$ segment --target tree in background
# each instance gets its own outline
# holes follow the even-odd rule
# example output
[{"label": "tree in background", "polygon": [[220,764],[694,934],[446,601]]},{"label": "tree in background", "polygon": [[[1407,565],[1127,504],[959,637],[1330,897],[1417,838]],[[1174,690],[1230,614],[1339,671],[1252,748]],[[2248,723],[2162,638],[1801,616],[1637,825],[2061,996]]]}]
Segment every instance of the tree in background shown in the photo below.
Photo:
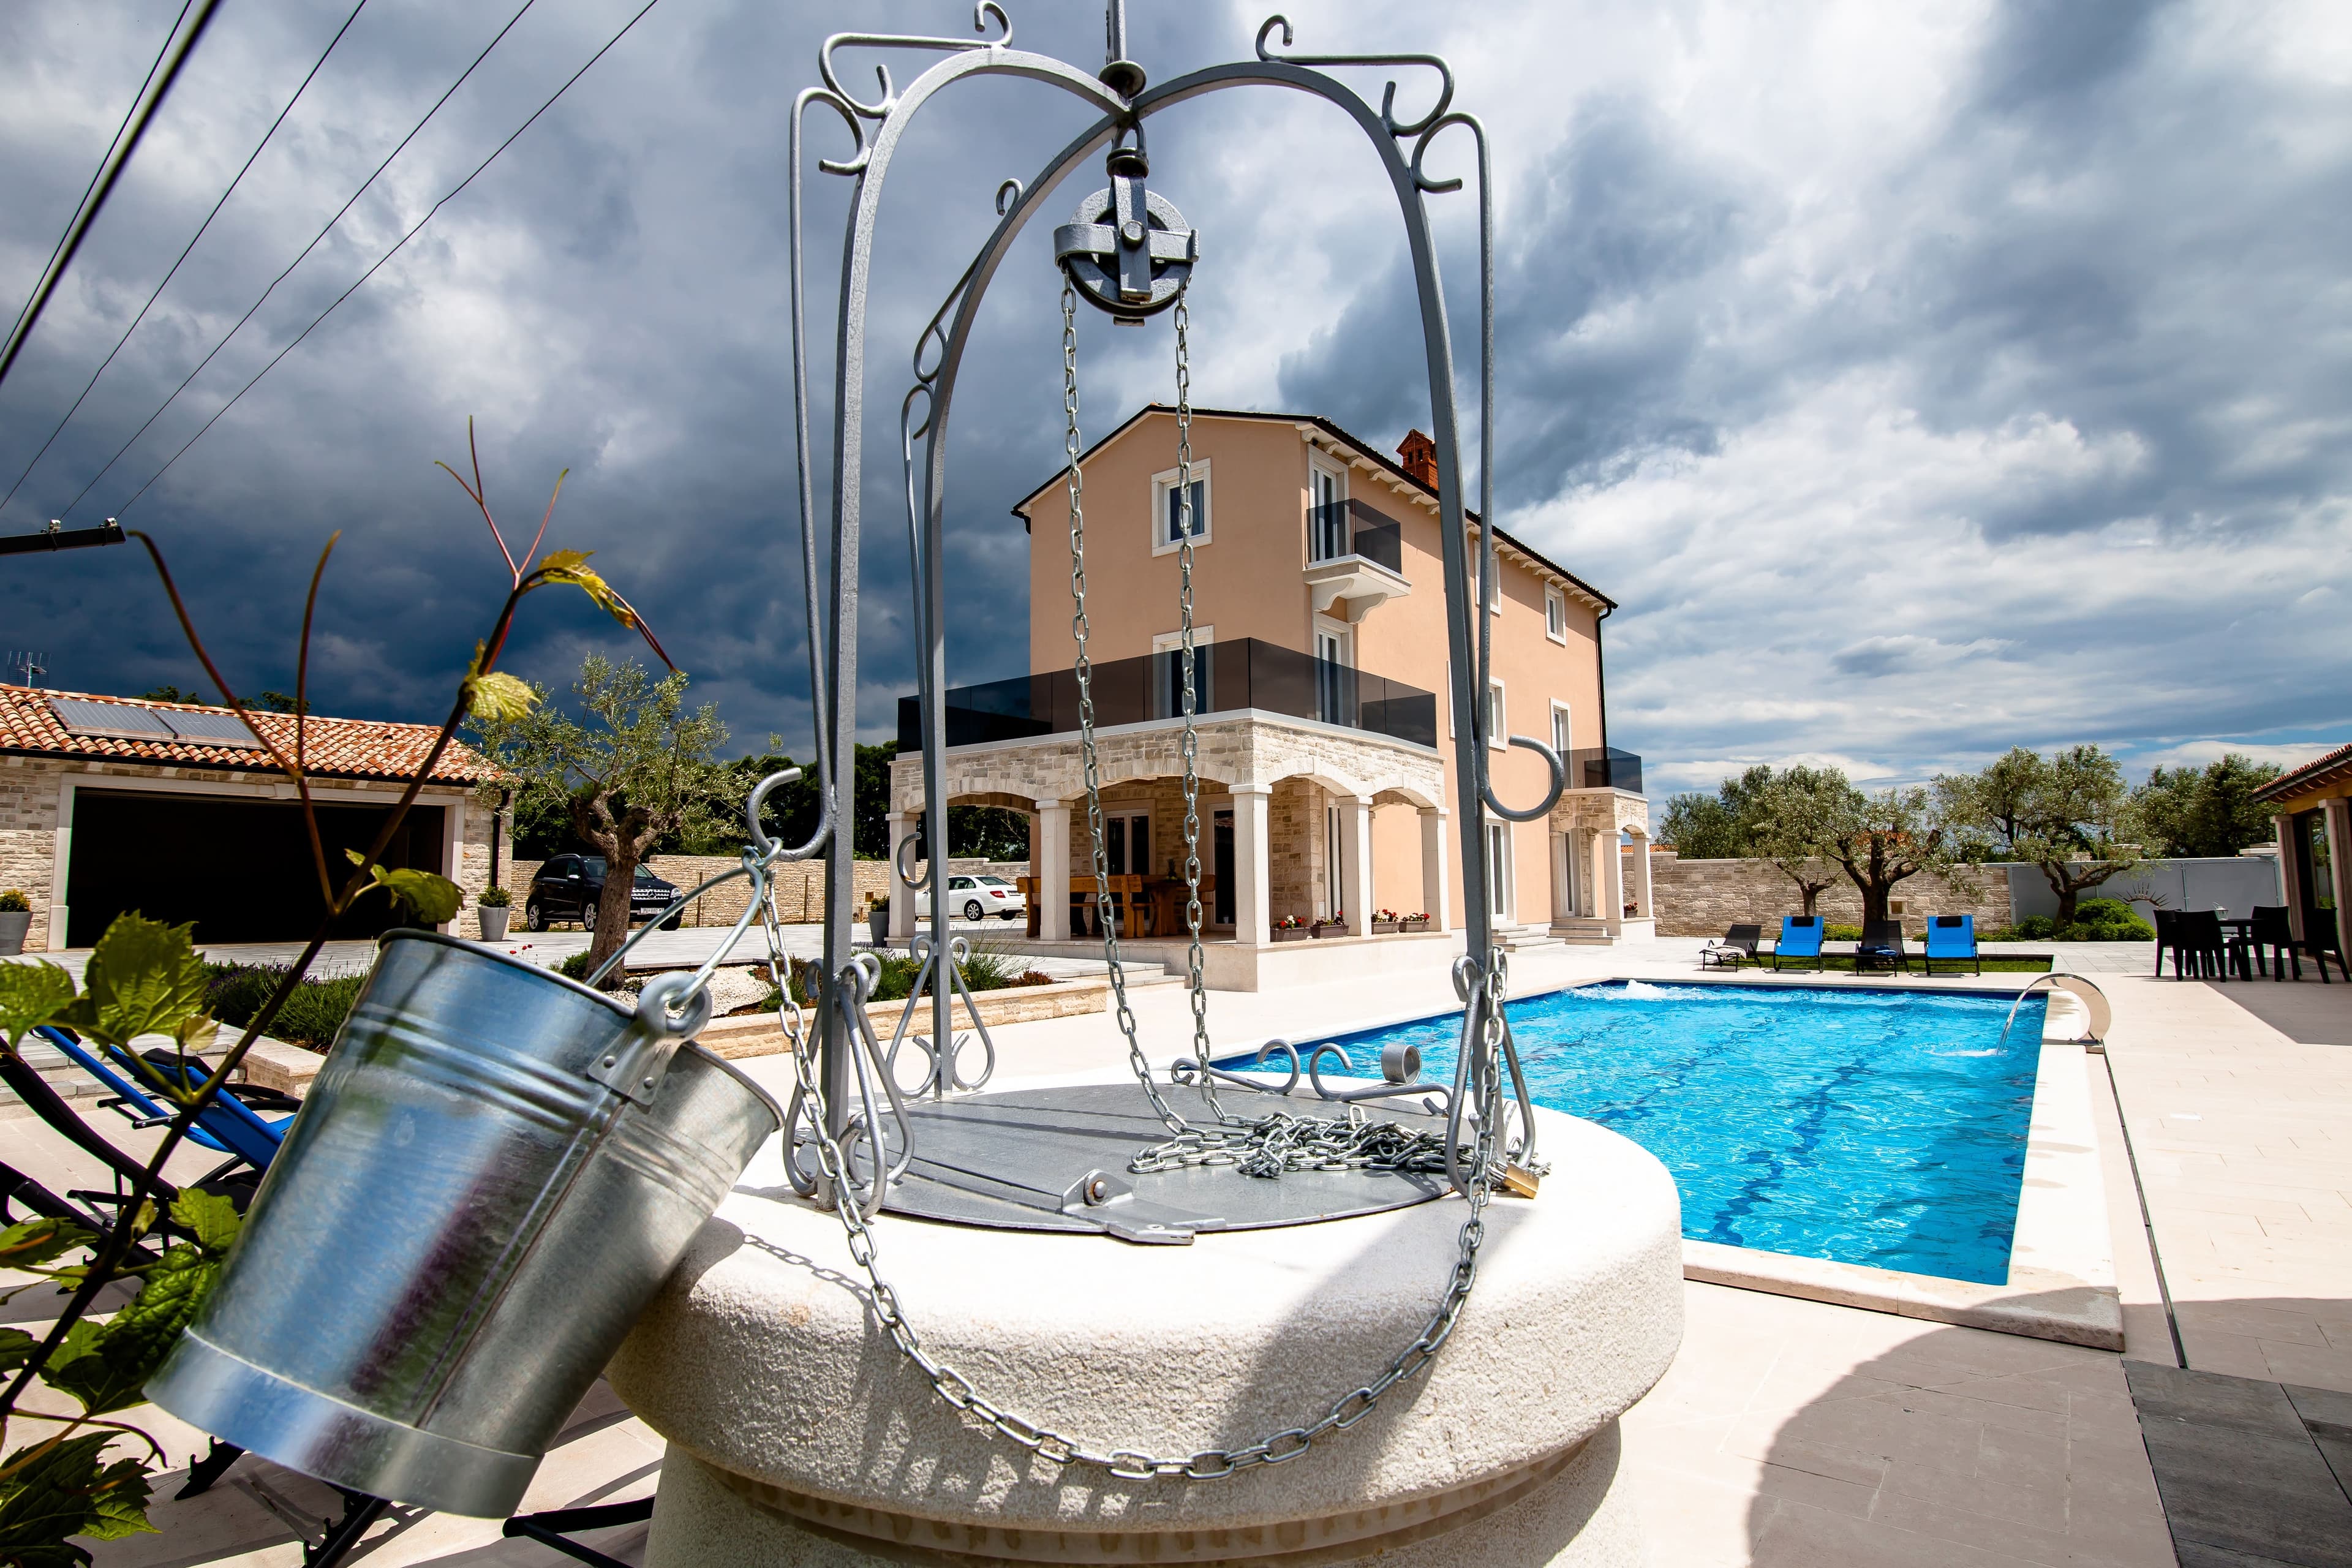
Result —
[{"label": "tree in background", "polygon": [[1735,858],[1754,855],[1758,796],[1774,782],[1773,769],[1759,763],[1737,777],[1725,777],[1714,796],[1694,792],[1670,797],[1661,826],[1661,841],[1673,847],[1681,859]]},{"label": "tree in background", "polygon": [[2058,898],[2057,925],[2073,924],[2081,894],[2143,864],[2136,811],[2116,762],[2095,744],[2081,744],[2043,755],[2019,746],[1977,773],[1938,777],[1935,792],[1943,816],[1958,833],[1976,840],[1974,855],[2032,864],[2040,870]]},{"label": "tree in background", "polygon": [[173,684],[163,684],[143,693],[142,700],[199,705],[209,705],[208,700],[201,691],[193,688],[184,689]]},{"label": "tree in background", "polygon": [[1834,884],[1838,873],[1830,867],[1836,829],[1861,803],[1861,797],[1840,769],[1795,765],[1775,773],[1769,768],[1751,768],[1740,781],[1725,781],[1725,804],[1736,799],[1743,801],[1741,830],[1748,846],[1747,853],[1766,858],[1796,884],[1801,897],[1801,914],[1814,915],[1819,894]]},{"label": "tree in background", "polygon": [[1981,842],[1954,829],[1940,818],[1936,795],[1925,785],[1893,787],[1867,795],[1850,788],[1829,834],[1828,856],[1839,865],[1862,896],[1864,921],[1887,921],[1889,897],[1898,883],[1923,872],[1952,873],[1978,856]]},{"label": "tree in background", "polygon": [[2155,767],[2147,782],[2133,793],[2132,802],[2148,845],[2159,855],[2177,858],[2234,857],[2249,846],[2275,841],[2275,827],[2268,807],[2253,799],[2253,792],[2280,775],[2282,769],[2231,752],[2200,770],[2191,766]]},{"label": "tree in background", "polygon": [[626,940],[632,883],[640,862],[660,841],[674,836],[699,837],[716,832],[735,777],[713,754],[729,735],[711,703],[689,712],[683,702],[688,678],[678,670],[656,680],[634,659],[617,664],[593,653],[583,660],[572,688],[587,723],[577,721],[545,701],[546,690],[535,688],[536,700],[519,715],[476,719],[473,724],[479,748],[514,778],[518,819],[529,809],[540,819],[561,809],[576,837],[605,858],[606,871],[589,954],[590,967],[599,965]]}]

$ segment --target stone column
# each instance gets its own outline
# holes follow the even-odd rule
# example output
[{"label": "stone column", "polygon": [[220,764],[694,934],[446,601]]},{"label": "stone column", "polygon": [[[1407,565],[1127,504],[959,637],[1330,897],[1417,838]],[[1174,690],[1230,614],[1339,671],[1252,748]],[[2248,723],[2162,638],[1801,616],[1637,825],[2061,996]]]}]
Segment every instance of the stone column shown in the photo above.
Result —
[{"label": "stone column", "polygon": [[1246,945],[1265,946],[1271,942],[1269,833],[1270,790],[1269,786],[1235,784],[1231,794],[1234,820],[1234,859],[1236,886],[1233,892],[1236,942]]},{"label": "stone column", "polygon": [[890,894],[888,930],[894,943],[908,941],[917,930],[915,890],[902,879],[899,848],[902,842],[916,836],[916,814],[894,812],[887,816],[886,842],[889,848],[888,869]]},{"label": "stone column", "polygon": [[1633,848],[1635,858],[1635,882],[1633,893],[1640,918],[1654,919],[1650,844],[1645,835],[1636,834],[1633,838]]},{"label": "stone column", "polygon": [[2338,797],[2326,800],[2323,805],[2330,858],[2330,879],[2340,952],[2352,957],[2352,799]]},{"label": "stone column", "polygon": [[1070,805],[1059,798],[1036,800],[1037,873],[1041,941],[1066,942],[1070,939],[1068,887],[1070,875]]},{"label": "stone column", "polygon": [[1373,803],[1369,797],[1340,796],[1338,803],[1340,813],[1340,885],[1349,933],[1351,937],[1370,935],[1373,891],[1371,825]]},{"label": "stone column", "polygon": [[2303,936],[2302,910],[2309,892],[2303,887],[2301,852],[2304,848],[2297,815],[2282,813],[2273,818],[2280,850],[2279,862],[2281,894],[2287,910],[2292,932],[2299,939]]},{"label": "stone column", "polygon": [[1602,871],[1599,890],[1603,905],[1601,911],[1610,938],[1612,942],[1622,939],[1624,892],[1622,847],[1617,830],[1610,827],[1595,834],[1595,848]]},{"label": "stone column", "polygon": [[1447,809],[1441,807],[1427,807],[1419,809],[1423,910],[1433,917],[1432,930],[1451,930],[1450,905],[1450,877],[1446,839]]}]

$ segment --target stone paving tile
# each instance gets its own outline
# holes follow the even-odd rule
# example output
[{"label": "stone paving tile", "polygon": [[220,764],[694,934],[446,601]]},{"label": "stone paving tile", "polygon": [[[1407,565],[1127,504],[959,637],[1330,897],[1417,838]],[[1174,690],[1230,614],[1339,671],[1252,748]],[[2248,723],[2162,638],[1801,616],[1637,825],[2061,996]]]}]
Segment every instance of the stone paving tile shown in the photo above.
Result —
[{"label": "stone paving tile", "polygon": [[[2132,1362],[2126,1365],[2156,1480],[2175,1541],[2312,1568],[2352,1568],[2352,1504],[2288,1392],[2274,1383]],[[2314,1406],[2325,1405],[2326,1391],[2315,1391]]]}]

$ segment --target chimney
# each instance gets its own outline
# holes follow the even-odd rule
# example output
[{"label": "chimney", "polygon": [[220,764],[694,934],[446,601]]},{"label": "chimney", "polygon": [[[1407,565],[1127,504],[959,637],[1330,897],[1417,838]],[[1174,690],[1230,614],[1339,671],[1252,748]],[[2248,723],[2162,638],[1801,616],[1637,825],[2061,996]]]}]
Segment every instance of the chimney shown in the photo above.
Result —
[{"label": "chimney", "polygon": [[1415,428],[1408,433],[1397,448],[1402,468],[1411,476],[1434,489],[1439,481],[1435,446],[1432,437]]}]

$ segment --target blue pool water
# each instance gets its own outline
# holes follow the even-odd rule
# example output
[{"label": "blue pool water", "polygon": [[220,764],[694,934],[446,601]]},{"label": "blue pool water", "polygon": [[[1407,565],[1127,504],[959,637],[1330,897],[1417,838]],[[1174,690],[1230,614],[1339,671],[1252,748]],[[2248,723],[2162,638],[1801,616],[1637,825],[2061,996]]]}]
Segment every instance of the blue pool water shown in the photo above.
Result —
[{"label": "blue pool water", "polygon": [[[1680,1188],[1685,1237],[1983,1283],[2005,1283],[2022,1173],[2044,1005],[2038,996],[2021,1006],[2005,1047],[2000,1041],[2011,998],[1909,992],[1724,985],[1678,986],[1627,982],[1578,987],[1512,1004],[1508,1009],[1532,1098],[1539,1104],[1588,1118],[1638,1142],[1665,1163]],[[1452,1080],[1459,1014],[1337,1037],[1362,1073],[1376,1074],[1381,1046],[1402,1038],[1421,1047],[1426,1078]]]}]

